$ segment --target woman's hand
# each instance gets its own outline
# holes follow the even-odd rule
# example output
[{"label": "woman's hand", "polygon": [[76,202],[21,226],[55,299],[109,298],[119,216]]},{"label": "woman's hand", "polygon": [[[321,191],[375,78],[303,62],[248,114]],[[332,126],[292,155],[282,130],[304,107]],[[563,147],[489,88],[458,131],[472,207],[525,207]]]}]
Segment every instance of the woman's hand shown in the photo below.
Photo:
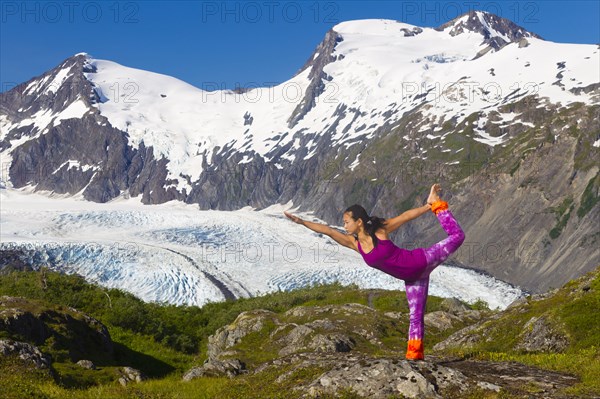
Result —
[{"label": "woman's hand", "polygon": [[355,239],[353,235],[344,234],[324,224],[308,221],[303,220],[296,216],[284,211],[284,215],[295,223],[300,224],[309,229],[315,232],[320,234],[324,234],[332,238],[333,240],[342,245],[358,252],[358,249],[355,243]]},{"label": "woman's hand", "polygon": [[303,224],[303,220],[296,216],[284,211],[284,215],[294,222],[298,224]]}]

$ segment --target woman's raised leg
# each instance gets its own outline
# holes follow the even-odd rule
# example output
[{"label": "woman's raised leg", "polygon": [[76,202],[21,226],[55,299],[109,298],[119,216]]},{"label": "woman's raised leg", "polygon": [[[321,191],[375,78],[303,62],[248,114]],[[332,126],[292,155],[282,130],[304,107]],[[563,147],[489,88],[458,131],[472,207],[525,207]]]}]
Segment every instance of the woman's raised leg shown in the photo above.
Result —
[{"label": "woman's raised leg", "polygon": [[429,275],[437,266],[443,262],[453,253],[457,250],[464,241],[465,235],[460,226],[453,216],[449,209],[447,209],[440,212],[436,215],[442,227],[448,235],[448,237],[428,248],[424,249],[427,262],[427,266],[425,271],[425,275]]},{"label": "woman's raised leg", "polygon": [[440,264],[444,261],[461,246],[465,239],[465,235],[462,229],[448,208],[447,202],[443,201],[439,198],[438,193],[441,189],[436,183],[432,187],[428,202],[432,205],[432,209],[441,225],[448,235],[448,237],[430,247],[425,249],[425,254],[427,261],[427,267],[423,275],[427,276]]}]

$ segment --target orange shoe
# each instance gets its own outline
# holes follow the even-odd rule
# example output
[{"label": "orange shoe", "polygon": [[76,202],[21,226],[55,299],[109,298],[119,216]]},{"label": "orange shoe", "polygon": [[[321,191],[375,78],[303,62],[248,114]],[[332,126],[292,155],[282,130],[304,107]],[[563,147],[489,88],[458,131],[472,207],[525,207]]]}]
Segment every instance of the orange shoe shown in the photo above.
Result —
[{"label": "orange shoe", "polygon": [[413,339],[408,341],[408,346],[406,354],[406,360],[424,360],[424,355],[423,344],[422,340],[418,339]]},{"label": "orange shoe", "polygon": [[440,212],[448,209],[448,204],[446,201],[442,201],[440,200],[435,202],[429,205],[431,205],[431,211],[435,214],[437,215]]}]

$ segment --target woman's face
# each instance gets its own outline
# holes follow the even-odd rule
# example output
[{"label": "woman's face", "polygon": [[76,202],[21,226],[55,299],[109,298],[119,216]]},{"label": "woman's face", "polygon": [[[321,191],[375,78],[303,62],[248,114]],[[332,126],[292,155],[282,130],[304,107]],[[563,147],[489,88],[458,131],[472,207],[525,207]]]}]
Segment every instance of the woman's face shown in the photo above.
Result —
[{"label": "woman's face", "polygon": [[353,234],[357,234],[359,230],[359,222],[362,223],[361,219],[355,220],[352,218],[352,214],[351,212],[347,212],[342,215],[344,216],[343,217],[344,227],[348,233]]}]

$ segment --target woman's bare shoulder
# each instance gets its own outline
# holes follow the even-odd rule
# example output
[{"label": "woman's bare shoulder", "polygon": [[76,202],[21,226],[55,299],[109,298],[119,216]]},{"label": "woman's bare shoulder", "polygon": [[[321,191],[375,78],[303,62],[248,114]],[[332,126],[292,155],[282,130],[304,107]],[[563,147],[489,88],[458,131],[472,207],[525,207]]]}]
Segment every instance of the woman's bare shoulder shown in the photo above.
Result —
[{"label": "woman's bare shoulder", "polygon": [[379,228],[375,233],[375,234],[378,239],[385,240],[389,240],[389,237],[385,229],[383,228]]}]

